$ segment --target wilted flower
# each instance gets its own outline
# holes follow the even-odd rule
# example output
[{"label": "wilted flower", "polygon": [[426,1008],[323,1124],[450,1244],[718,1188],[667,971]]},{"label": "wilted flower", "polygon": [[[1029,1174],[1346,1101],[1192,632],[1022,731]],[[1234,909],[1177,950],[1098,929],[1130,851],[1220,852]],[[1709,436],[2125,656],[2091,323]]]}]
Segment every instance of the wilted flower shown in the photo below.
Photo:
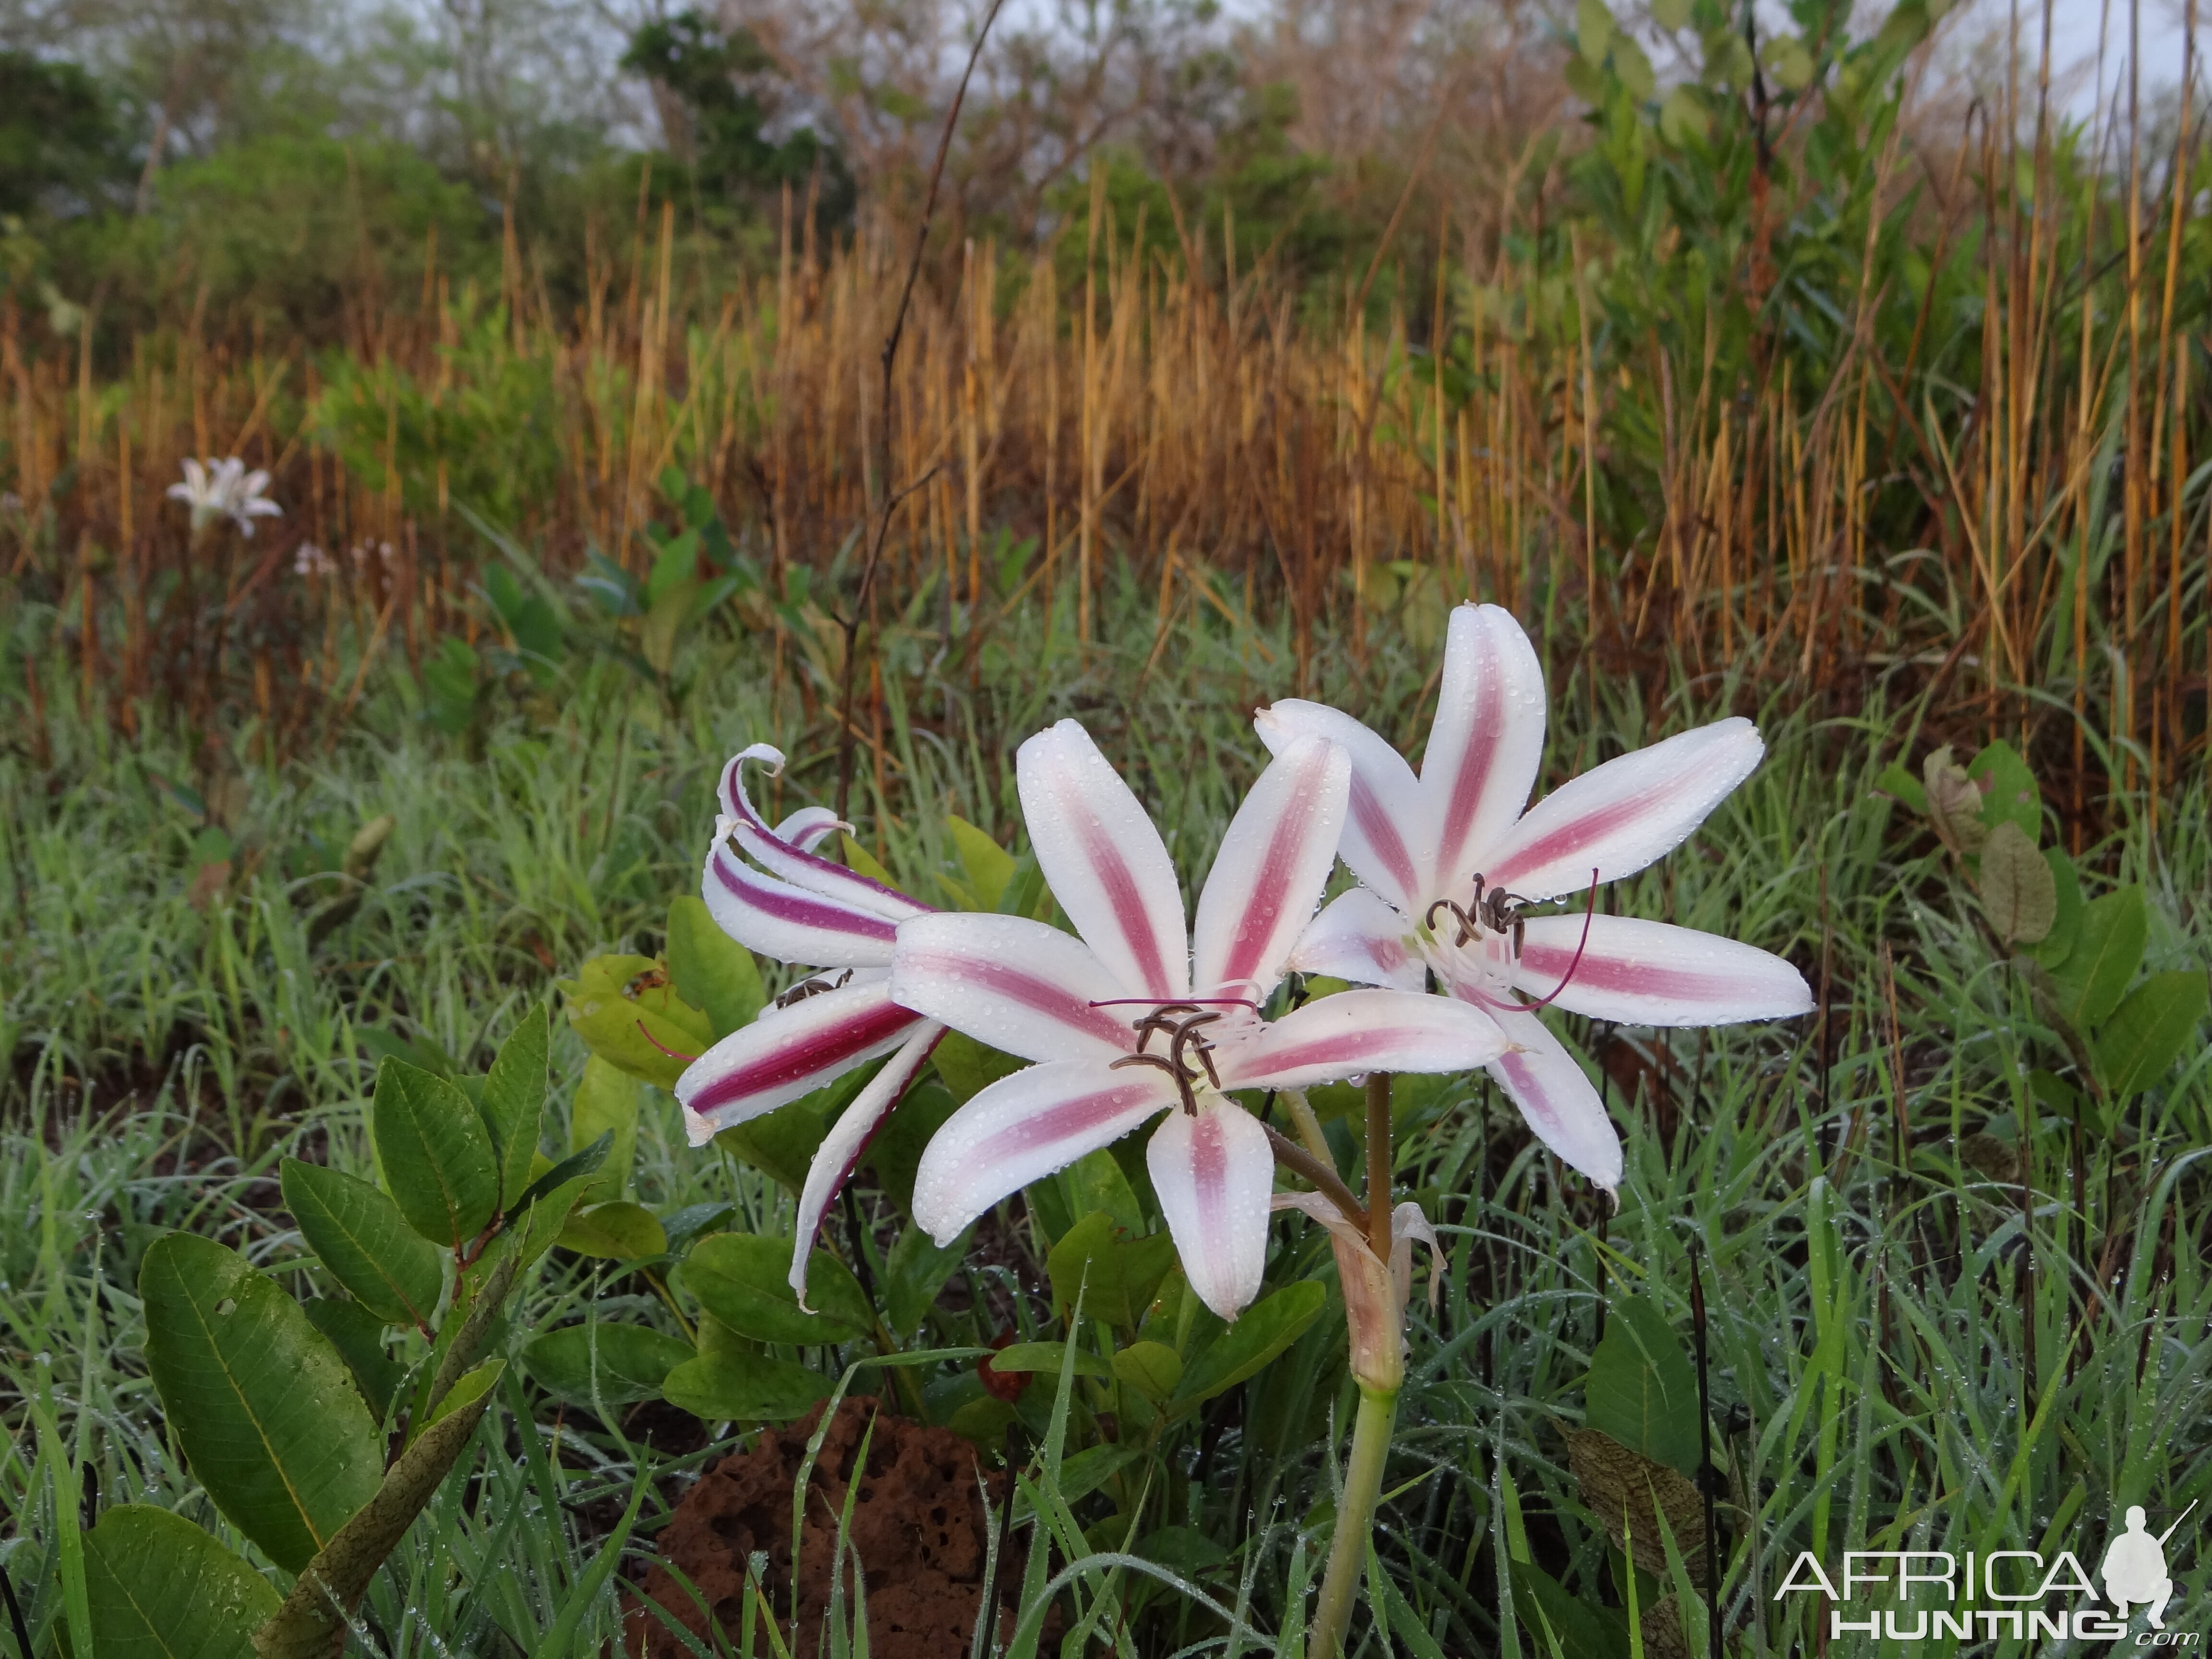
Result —
[{"label": "wilted flower", "polygon": [[921,915],[899,926],[890,987],[897,1003],[1036,1064],[980,1091],[949,1119],[925,1150],[915,1182],[915,1221],[945,1245],[999,1199],[1166,1113],[1146,1150],[1152,1179],[1192,1287],[1219,1315],[1233,1318],[1261,1287],[1275,1157],[1267,1130],[1230,1096],[1235,1090],[1300,1088],[1371,1071],[1452,1072],[1489,1062],[1504,1046],[1495,1024],[1466,1006],[1384,989],[1340,993],[1268,1021],[1261,1012],[1322,891],[1345,819],[1351,767],[1341,750],[1322,739],[1291,744],[1255,783],[1226,832],[1188,932],[1176,872],[1152,819],[1079,724],[1066,720],[1021,746],[1017,778],[1030,841],[1054,894],[1080,937],[1018,916],[964,913]]},{"label": "wilted flower", "polygon": [[262,493],[270,480],[268,471],[258,470],[248,473],[242,460],[234,456],[216,463],[186,458],[181,462],[185,482],[169,486],[167,497],[185,501],[190,508],[191,532],[196,536],[217,518],[229,517],[244,537],[253,535],[253,518],[281,514],[282,509]]},{"label": "wilted flower", "polygon": [[1320,736],[1344,746],[1354,778],[1342,856],[1364,884],[1331,902],[1297,945],[1291,967],[1412,991],[1431,982],[1494,1019],[1512,1044],[1489,1067],[1547,1146],[1611,1192],[1622,1175],[1622,1149],[1589,1079],[1534,1011],[1547,1004],[1604,1021],[1662,1026],[1710,1025],[1806,1013],[1813,1001],[1801,974],[1782,958],[1732,940],[1656,921],[1592,915],[1526,917],[1522,908],[1636,873],[1681,843],[1759,763],[1764,745],[1749,720],[1728,718],[1606,763],[1522,813],[1542,757],[1545,718],[1542,669],[1524,631],[1497,606],[1462,605],[1451,616],[1438,706],[1419,777],[1383,738],[1344,712],[1300,699],[1277,702],[1256,717],[1261,738],[1278,755]]},{"label": "wilted flower", "polygon": [[[812,849],[842,824],[826,808],[803,808],[772,830],[752,805],[744,787],[742,767],[755,759],[779,771],[785,756],[769,744],[754,744],[731,759],[721,777],[720,816],[702,874],[702,896],[718,924],[740,944],[762,955],[831,972],[801,981],[749,1025],[723,1038],[685,1070],[676,1084],[692,1146],[705,1145],[719,1130],[766,1114],[887,1053],[892,1057],[841,1115],[817,1152],[800,1195],[791,1283],[804,1300],[806,1262],[823,1218],[877,1129],[920,1070],[944,1028],[892,1002],[888,972],[897,923],[932,912],[902,893],[817,855]],[[750,861],[731,851],[732,840]]]}]

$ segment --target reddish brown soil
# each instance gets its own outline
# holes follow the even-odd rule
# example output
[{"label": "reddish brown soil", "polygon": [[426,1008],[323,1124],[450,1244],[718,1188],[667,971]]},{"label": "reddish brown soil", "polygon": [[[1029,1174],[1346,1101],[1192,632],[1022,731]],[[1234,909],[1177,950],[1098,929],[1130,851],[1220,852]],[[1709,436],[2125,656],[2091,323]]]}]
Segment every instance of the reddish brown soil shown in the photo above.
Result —
[{"label": "reddish brown soil", "polygon": [[[967,1652],[981,1601],[993,1519],[979,1493],[975,1447],[948,1430],[925,1426],[880,1410],[874,1398],[848,1398],[840,1407],[811,1474],[799,1576],[800,1609],[795,1659],[813,1659],[819,1651],[838,1522],[857,1474],[849,1537],[865,1579],[870,1651],[882,1659],[946,1659]],[[788,1619],[793,1488],[818,1412],[782,1431],[763,1433],[750,1449],[721,1460],[685,1495],[659,1539],[660,1557],[690,1579],[733,1645],[742,1647],[741,1617],[747,1561],[756,1551],[769,1557],[765,1585],[779,1621]],[[654,1566],[645,1583],[645,1595],[675,1614],[695,1636],[705,1636],[706,1618],[664,1566]],[[676,1659],[684,1650],[663,1624],[640,1609],[632,1614],[630,1651],[650,1659]],[[998,1576],[1000,1620],[1009,1637],[1021,1565],[1002,1560]],[[994,1509],[1003,1501],[1004,1475],[988,1475]],[[855,1470],[871,1419],[874,1425],[865,1470]]]}]

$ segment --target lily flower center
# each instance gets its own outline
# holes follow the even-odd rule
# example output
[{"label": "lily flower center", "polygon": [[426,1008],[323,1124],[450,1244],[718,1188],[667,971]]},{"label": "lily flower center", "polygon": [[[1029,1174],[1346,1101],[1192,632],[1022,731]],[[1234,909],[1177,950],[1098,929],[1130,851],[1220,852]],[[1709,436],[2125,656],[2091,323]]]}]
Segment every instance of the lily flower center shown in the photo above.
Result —
[{"label": "lily flower center", "polygon": [[1243,998],[1206,998],[1184,1001],[1154,1001],[1141,999],[1112,1000],[1092,1006],[1116,1006],[1125,1002],[1150,1009],[1131,1024],[1136,1046],[1133,1053],[1110,1063],[1112,1069],[1146,1066],[1165,1072],[1175,1080],[1183,1110],[1194,1116],[1198,1113],[1200,1089],[1209,1088],[1218,1095],[1223,1087],[1214,1054],[1223,1041],[1233,1044],[1260,1030],[1256,1004]]},{"label": "lily flower center", "polygon": [[1514,1012],[1547,1006],[1571,982],[1588,942],[1589,916],[1594,914],[1598,872],[1594,869],[1582,941],[1562,981],[1538,1001],[1524,1004],[1514,993],[1525,934],[1523,907],[1532,902],[1500,887],[1488,887],[1480,872],[1473,878],[1474,902],[1467,907],[1447,896],[1432,902],[1414,934],[1422,955],[1437,980],[1462,999],[1492,1009]]}]

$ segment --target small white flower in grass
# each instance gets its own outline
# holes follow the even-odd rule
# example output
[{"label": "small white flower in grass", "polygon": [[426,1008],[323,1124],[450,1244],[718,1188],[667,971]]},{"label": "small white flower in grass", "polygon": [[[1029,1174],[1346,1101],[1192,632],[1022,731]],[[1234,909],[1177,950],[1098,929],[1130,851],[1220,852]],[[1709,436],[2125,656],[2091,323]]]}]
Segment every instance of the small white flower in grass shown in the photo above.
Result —
[{"label": "small white flower in grass", "polygon": [[336,561],[324,550],[313,542],[302,542],[296,551],[293,566],[295,575],[309,578],[326,577],[334,574],[338,568]]},{"label": "small white flower in grass", "polygon": [[723,1038],[685,1070],[675,1085],[693,1146],[703,1145],[720,1129],[763,1115],[882,1055],[891,1057],[835,1123],[816,1154],[800,1196],[790,1281],[804,1302],[806,1261],[824,1216],[876,1132],[920,1070],[945,1028],[893,1002],[888,981],[896,927],[905,919],[932,914],[928,906],[816,854],[812,849],[842,825],[827,808],[803,808],[771,830],[744,789],[743,767],[756,759],[779,771],[785,757],[771,745],[756,744],[731,759],[721,777],[720,816],[702,872],[702,896],[718,924],[736,940],[759,955],[829,971],[800,982],[747,1026]]},{"label": "small white flower in grass", "polygon": [[1729,939],[1654,921],[1601,915],[1522,916],[1521,908],[1636,873],[1677,847],[1759,763],[1764,745],[1751,722],[1735,717],[1688,732],[1598,766],[1524,811],[1544,747],[1545,694],[1540,665],[1524,630],[1498,606],[1461,605],[1451,617],[1437,713],[1419,775],[1377,734],[1342,711],[1300,699],[1277,702],[1256,716],[1259,735],[1279,755],[1319,736],[1345,746],[1354,776],[1341,856],[1364,884],[1331,902],[1299,941],[1290,964],[1303,970],[1414,991],[1430,981],[1495,1020],[1513,1044],[1489,1069],[1547,1147],[1612,1193],[1623,1173],[1621,1146],[1590,1079],[1534,1011],[1547,1004],[1601,1020],[1658,1026],[1711,1025],[1803,1014],[1814,1006],[1803,977],[1783,958]]},{"label": "small white flower in grass", "polygon": [[1000,1199],[1165,1113],[1148,1146],[1147,1167],[1190,1283],[1207,1306],[1232,1319],[1259,1291],[1275,1160],[1267,1129],[1230,1096],[1233,1091],[1300,1088],[1370,1071],[1454,1072],[1490,1062],[1505,1046],[1494,1022],[1464,1005],[1385,989],[1340,993],[1270,1021],[1260,1013],[1322,893],[1345,819],[1351,768],[1342,750],[1322,739],[1290,744],[1255,784],[1227,831],[1188,930],[1176,871],[1152,819],[1079,724],[1069,720],[1026,741],[1018,755],[1018,784],[1030,841],[1051,889],[1080,937],[1020,917],[962,913],[923,915],[900,924],[890,980],[896,1001],[1005,1052],[1038,1062],[977,1092],[933,1136],[916,1171],[915,1220],[944,1245]]},{"label": "small white flower in grass", "polygon": [[185,458],[181,464],[185,481],[169,487],[167,495],[188,504],[191,532],[196,536],[216,519],[229,517],[244,537],[253,535],[253,518],[281,514],[282,508],[263,494],[270,480],[267,471],[247,471],[241,459],[233,457],[216,462]]}]

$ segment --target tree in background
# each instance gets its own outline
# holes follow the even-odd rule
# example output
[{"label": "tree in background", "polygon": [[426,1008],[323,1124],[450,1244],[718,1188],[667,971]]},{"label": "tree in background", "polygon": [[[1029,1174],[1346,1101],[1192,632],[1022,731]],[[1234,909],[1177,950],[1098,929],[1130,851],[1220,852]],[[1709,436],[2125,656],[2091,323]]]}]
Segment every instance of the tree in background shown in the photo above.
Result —
[{"label": "tree in background", "polygon": [[634,32],[620,66],[652,81],[670,151],[690,167],[702,207],[727,213],[733,206],[758,206],[763,198],[787,186],[810,194],[818,224],[833,227],[848,222],[857,198],[857,185],[835,141],[823,137],[775,62],[749,29],[738,25],[726,33],[694,10],[647,23]]}]

